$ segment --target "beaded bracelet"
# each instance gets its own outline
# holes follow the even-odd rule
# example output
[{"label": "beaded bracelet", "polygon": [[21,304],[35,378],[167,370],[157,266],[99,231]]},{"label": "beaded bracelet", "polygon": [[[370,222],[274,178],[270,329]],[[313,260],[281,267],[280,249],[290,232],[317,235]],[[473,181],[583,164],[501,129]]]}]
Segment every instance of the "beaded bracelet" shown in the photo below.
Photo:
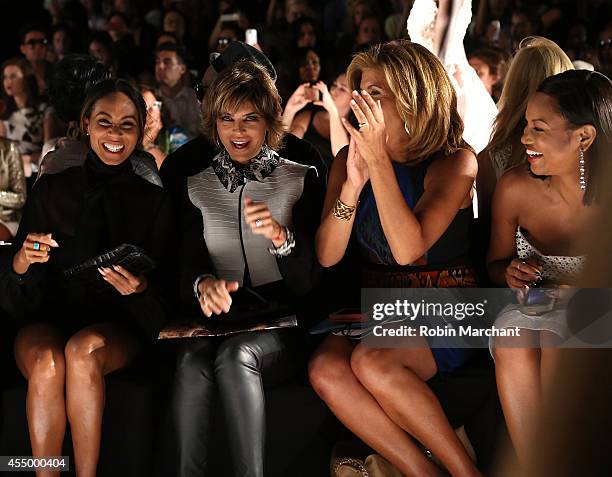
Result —
[{"label": "beaded bracelet", "polygon": [[295,246],[295,239],[293,233],[285,226],[286,238],[284,243],[277,248],[272,247],[268,248],[269,253],[277,257],[284,257],[289,255]]}]

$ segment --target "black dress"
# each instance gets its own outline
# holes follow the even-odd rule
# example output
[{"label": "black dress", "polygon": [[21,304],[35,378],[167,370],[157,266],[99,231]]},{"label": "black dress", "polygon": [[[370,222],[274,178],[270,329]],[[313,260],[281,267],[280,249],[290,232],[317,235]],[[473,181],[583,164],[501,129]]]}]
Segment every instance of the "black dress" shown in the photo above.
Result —
[{"label": "black dress", "polygon": [[[90,150],[83,166],[70,168],[60,173],[41,177],[28,198],[13,249],[3,257],[2,265],[4,278],[2,306],[23,324],[39,321],[49,322],[69,335],[91,324],[105,322],[118,323],[145,342],[155,339],[165,319],[170,288],[167,284],[171,257],[170,240],[173,228],[171,202],[161,187],[151,184],[134,173],[129,159],[116,166],[110,166],[104,163]],[[149,287],[142,293],[123,296],[110,285],[102,280],[94,284],[64,277],[63,271],[123,243],[134,244],[144,249],[157,263],[156,269],[147,275]],[[12,259],[29,233],[51,233],[60,246],[50,251],[50,260],[44,264],[32,264],[24,275],[17,275],[12,270]]]}]

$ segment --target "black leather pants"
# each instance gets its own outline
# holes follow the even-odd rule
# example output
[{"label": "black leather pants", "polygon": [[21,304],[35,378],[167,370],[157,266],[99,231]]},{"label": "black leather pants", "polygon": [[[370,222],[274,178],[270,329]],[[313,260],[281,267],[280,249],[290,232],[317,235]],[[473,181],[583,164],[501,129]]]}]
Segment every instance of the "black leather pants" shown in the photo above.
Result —
[{"label": "black leather pants", "polygon": [[218,389],[224,412],[230,449],[232,456],[235,477],[264,477],[265,413],[264,391],[263,380],[270,387],[292,376],[295,369],[294,360],[289,350],[287,330],[237,334],[228,338],[202,338],[185,341],[179,350],[173,395],[172,409],[177,441],[179,469],[176,475],[180,477],[203,477],[205,473],[208,456],[208,441],[212,438],[210,414],[215,396],[215,382]]}]

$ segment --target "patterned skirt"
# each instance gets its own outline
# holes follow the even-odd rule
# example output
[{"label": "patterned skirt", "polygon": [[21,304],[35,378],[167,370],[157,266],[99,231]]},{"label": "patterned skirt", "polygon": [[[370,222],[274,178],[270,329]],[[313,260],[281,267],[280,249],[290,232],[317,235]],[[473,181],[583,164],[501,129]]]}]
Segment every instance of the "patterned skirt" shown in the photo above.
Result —
[{"label": "patterned skirt", "polygon": [[474,288],[478,286],[476,271],[471,265],[461,264],[447,267],[409,266],[399,266],[367,265],[362,272],[362,287],[367,288]]}]

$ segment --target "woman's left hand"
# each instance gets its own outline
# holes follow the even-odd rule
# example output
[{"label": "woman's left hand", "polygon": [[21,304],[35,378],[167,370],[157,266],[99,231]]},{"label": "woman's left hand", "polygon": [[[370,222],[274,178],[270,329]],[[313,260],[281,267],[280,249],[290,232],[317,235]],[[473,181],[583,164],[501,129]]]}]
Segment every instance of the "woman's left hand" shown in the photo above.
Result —
[{"label": "woman's left hand", "polygon": [[148,283],[146,277],[143,275],[135,276],[121,266],[115,265],[111,267],[99,268],[98,270],[104,280],[114,287],[118,292],[125,296],[137,293],[141,293],[146,290]]},{"label": "woman's left hand", "polygon": [[250,225],[252,232],[257,235],[262,235],[266,238],[272,241],[275,247],[281,246],[286,240],[286,235],[285,230],[273,217],[266,203],[262,202],[255,202],[250,198],[245,196],[244,201],[244,215],[246,223]]},{"label": "woman's left hand", "polygon": [[320,91],[321,95],[321,100],[312,102],[314,105],[323,107],[328,112],[337,114],[337,109],[332,97],[326,84],[322,81],[318,81],[313,87]]},{"label": "woman's left hand", "polygon": [[342,120],[343,124],[347,131],[354,140],[361,156],[368,165],[373,165],[378,162],[388,162],[389,158],[385,148],[387,136],[383,111],[379,101],[374,101],[368,92],[362,90],[361,94],[356,91],[353,91],[350,105],[360,125],[359,129],[355,129],[344,117]]}]

